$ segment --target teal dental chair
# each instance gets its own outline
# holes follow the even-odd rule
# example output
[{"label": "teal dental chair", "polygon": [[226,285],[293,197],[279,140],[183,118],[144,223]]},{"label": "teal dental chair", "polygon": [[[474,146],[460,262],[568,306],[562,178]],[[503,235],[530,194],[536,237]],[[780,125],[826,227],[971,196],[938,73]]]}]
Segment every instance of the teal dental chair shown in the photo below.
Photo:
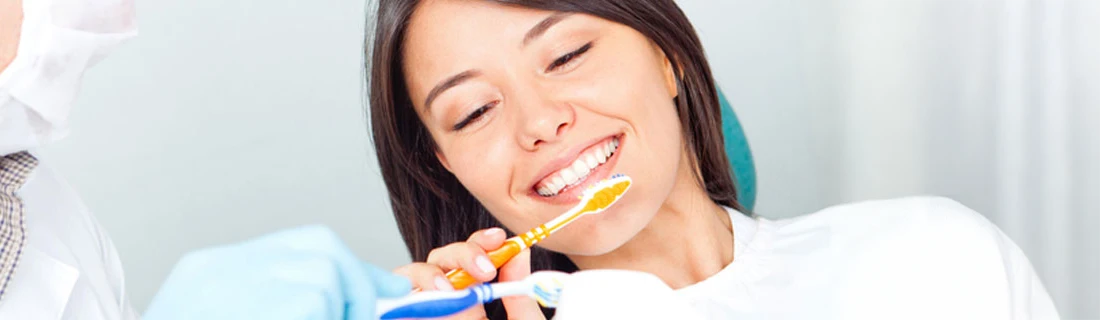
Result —
[{"label": "teal dental chair", "polygon": [[740,204],[751,213],[755,205],[756,193],[756,173],[751,151],[743,129],[731,106],[719,88],[718,97],[720,102],[725,149],[732,167]]}]

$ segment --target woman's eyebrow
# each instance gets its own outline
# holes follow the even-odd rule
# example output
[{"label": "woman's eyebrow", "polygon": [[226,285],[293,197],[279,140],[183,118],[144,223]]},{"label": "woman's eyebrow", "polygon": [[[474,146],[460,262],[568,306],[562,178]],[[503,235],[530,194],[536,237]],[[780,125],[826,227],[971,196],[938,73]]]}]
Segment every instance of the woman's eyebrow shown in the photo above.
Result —
[{"label": "woman's eyebrow", "polygon": [[467,70],[452,76],[442,81],[429,91],[424,104],[426,112],[430,113],[431,103],[441,94],[445,91],[458,85],[473,77],[479,76],[481,72],[477,70]]},{"label": "woman's eyebrow", "polygon": [[529,30],[526,34],[521,45],[521,48],[526,46],[530,42],[541,36],[551,27],[571,15],[573,14],[569,12],[557,12],[544,19]]},{"label": "woman's eyebrow", "polygon": [[[469,79],[480,75],[481,73],[476,70],[468,70],[452,76],[442,81],[430,90],[425,100],[425,111],[430,113],[431,104],[441,93],[462,83]],[[569,12],[558,12],[550,15],[531,28],[526,34],[521,45],[525,46],[530,42],[541,36],[550,28],[559,22],[573,14]]]}]

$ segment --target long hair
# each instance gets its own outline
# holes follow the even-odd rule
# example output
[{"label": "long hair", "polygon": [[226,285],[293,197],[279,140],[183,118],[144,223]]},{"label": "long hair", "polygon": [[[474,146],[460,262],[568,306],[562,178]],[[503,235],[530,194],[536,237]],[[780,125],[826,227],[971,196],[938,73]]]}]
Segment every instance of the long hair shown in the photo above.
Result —
[{"label": "long hair", "polygon": [[[366,68],[368,77],[369,111],[373,142],[399,230],[414,261],[425,261],[431,249],[455,242],[463,241],[476,230],[502,226],[436,158],[436,145],[427,129],[417,116],[405,85],[402,69],[402,43],[408,23],[418,0],[378,0],[373,35],[368,30],[365,48],[369,48]],[[724,150],[720,109],[713,78],[701,44],[693,27],[681,9],[671,0],[494,0],[499,3],[543,10],[588,14],[631,27],[656,43],[670,61],[676,75],[679,93],[675,100],[684,139],[694,156],[689,158],[697,174],[695,178],[715,203],[744,211],[738,202],[731,168]],[[532,270],[576,271],[577,267],[563,255],[535,247],[531,253]],[[503,315],[499,306],[485,308],[492,319]]]}]

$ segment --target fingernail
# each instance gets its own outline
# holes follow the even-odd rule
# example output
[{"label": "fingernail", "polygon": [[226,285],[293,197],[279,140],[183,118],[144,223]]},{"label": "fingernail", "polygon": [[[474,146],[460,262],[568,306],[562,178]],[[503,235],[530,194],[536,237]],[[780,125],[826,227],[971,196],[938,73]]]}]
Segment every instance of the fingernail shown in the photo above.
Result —
[{"label": "fingernail", "polygon": [[486,236],[491,236],[495,235],[499,233],[503,233],[503,229],[494,227],[484,231],[483,235]]},{"label": "fingernail", "polygon": [[494,271],[495,267],[489,259],[484,256],[480,256],[475,259],[475,263],[478,267],[483,273],[490,273]]},{"label": "fingernail", "polygon": [[437,289],[437,290],[446,291],[452,291],[455,289],[454,288],[450,282],[445,278],[440,276],[441,277],[436,277],[434,282]]}]

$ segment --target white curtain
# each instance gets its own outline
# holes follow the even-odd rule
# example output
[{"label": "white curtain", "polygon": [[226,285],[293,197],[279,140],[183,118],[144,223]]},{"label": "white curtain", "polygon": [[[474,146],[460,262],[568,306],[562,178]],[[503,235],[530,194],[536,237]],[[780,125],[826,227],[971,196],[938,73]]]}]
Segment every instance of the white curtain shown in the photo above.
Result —
[{"label": "white curtain", "polygon": [[742,119],[758,162],[760,183],[758,209],[763,216],[788,216],[843,202],[921,194],[947,195],[977,210],[994,222],[1026,252],[1065,319],[1100,319],[1100,0],[792,0],[767,3],[740,1],[680,1],[701,33],[719,81]]},{"label": "white curtain", "polygon": [[1048,0],[1044,1],[869,1],[847,2],[837,7],[839,62],[847,70],[838,77],[837,105],[843,108],[844,199],[849,200],[890,196],[915,190],[951,196],[983,212],[1025,250],[1066,318],[1099,317],[1100,221],[1100,87],[1100,0],[1068,1]]}]

